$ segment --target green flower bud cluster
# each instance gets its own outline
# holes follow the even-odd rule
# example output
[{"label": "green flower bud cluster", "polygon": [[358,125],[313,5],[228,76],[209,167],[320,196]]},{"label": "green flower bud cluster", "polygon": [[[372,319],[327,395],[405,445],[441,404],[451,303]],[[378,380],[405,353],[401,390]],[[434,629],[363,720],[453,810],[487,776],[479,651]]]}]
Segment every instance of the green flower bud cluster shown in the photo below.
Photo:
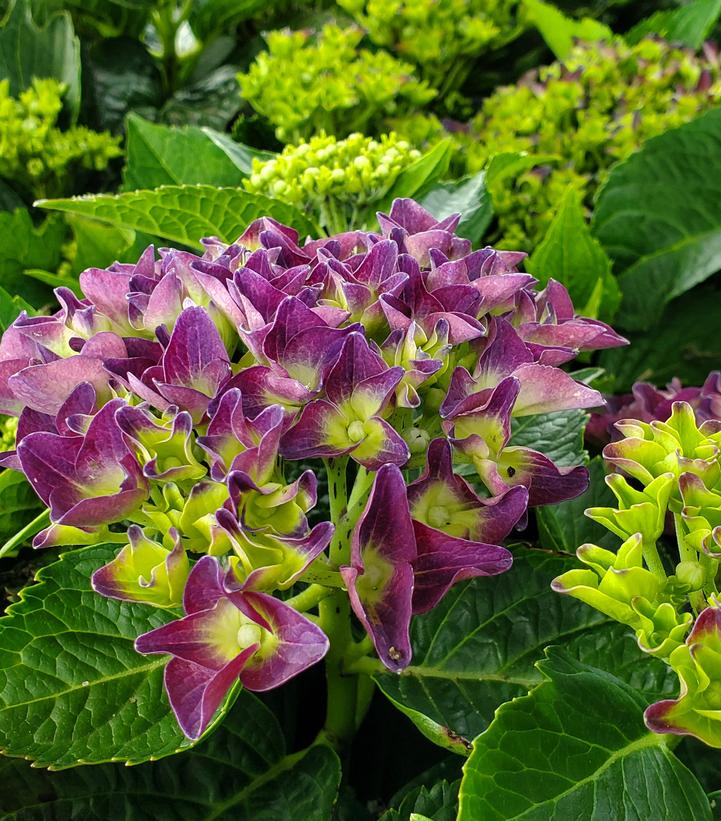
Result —
[{"label": "green flower bud cluster", "polygon": [[110,160],[121,155],[120,138],[105,132],[100,133],[78,126],[63,130],[57,127],[57,121],[62,109],[66,86],[52,79],[34,79],[32,85],[14,99],[9,92],[9,81],[0,81],[0,176],[27,195],[34,198],[74,193],[78,187],[78,175],[82,172],[100,171],[106,168]]},{"label": "green flower bud cluster", "polygon": [[[695,618],[709,607],[718,607],[721,563],[721,426],[715,419],[698,425],[692,408],[687,402],[675,402],[671,416],[666,422],[656,421],[649,423],[627,420],[616,423],[624,438],[605,447],[604,458],[612,467],[623,472],[607,476],[606,481],[617,500],[617,507],[589,508],[585,514],[618,536],[622,543],[617,553],[592,544],[581,545],[576,554],[586,568],[570,570],[553,581],[553,589],[581,600],[610,617],[634,629],[640,648],[667,661],[675,670],[678,659],[686,658],[687,637]],[[672,521],[673,538],[666,534]]]},{"label": "green flower bud cluster", "polygon": [[393,133],[381,136],[378,140],[355,133],[342,140],[321,133],[308,141],[288,146],[276,157],[267,161],[254,160],[251,176],[245,180],[245,188],[252,193],[261,193],[320,214],[321,224],[332,233],[348,230],[350,226],[359,225],[360,214],[384,197],[403,170],[420,157],[420,153]]},{"label": "green flower bud cluster", "polygon": [[[569,187],[577,188],[588,205],[613,164],[637,150],[646,140],[692,119],[721,100],[721,72],[717,55],[708,50],[702,57],[659,40],[648,38],[631,47],[619,39],[609,44],[578,44],[567,60],[534,70],[514,85],[502,87],[484,101],[482,110],[466,127],[455,132],[457,170],[474,173],[483,168],[493,155],[506,152],[527,152],[545,157],[543,163],[515,178],[501,177],[490,187],[499,224],[497,247],[531,250],[541,241]],[[447,135],[435,117],[417,117],[393,121],[393,128],[421,149]]]},{"label": "green flower bud cluster", "polygon": [[508,38],[514,30],[513,14],[518,5],[517,0],[393,0],[338,0],[338,4],[362,26],[375,44],[388,48],[417,64],[423,77],[446,92],[458,87],[466,77],[472,65],[471,59],[490,47],[498,46]]},{"label": "green flower bud cluster", "polygon": [[285,30],[270,32],[266,37],[268,49],[260,53],[246,73],[238,75],[242,96],[275,126],[277,138],[283,142],[297,142],[321,131],[343,137],[355,132],[376,133],[382,132],[385,118],[424,106],[435,96],[435,91],[426,83],[414,78],[412,65],[398,60],[385,51],[372,52],[359,46],[364,34],[358,27],[342,28],[329,23],[318,33]]}]

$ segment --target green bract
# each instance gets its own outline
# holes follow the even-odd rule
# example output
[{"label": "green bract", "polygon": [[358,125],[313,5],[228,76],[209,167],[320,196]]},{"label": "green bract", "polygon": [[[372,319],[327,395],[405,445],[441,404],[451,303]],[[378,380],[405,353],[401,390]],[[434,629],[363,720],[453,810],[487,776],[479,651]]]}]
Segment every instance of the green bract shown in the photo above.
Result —
[{"label": "green bract", "polygon": [[420,157],[420,152],[411,148],[410,144],[393,133],[381,136],[378,140],[356,133],[343,140],[323,134],[313,137],[307,142],[287,146],[281,154],[269,161],[253,160],[253,173],[244,183],[250,193],[261,193],[319,213],[322,224],[329,229],[339,231],[357,223],[358,217],[369,205],[380,201],[403,170]]},{"label": "green bract", "polygon": [[342,137],[356,131],[379,133],[386,116],[405,112],[424,105],[435,96],[435,91],[427,84],[413,77],[413,67],[383,51],[373,52],[358,47],[364,33],[356,27],[343,28],[327,24],[317,35],[307,31],[273,31],[266,36],[268,50],[259,55],[246,73],[238,76],[243,97],[275,126],[276,135],[282,142],[296,142],[322,130]]},{"label": "green bract", "polygon": [[78,177],[84,172],[100,171],[106,168],[110,160],[122,154],[119,137],[114,137],[107,133],[99,133],[84,127],[73,127],[64,131],[57,128],[57,121],[62,109],[66,85],[51,79],[34,79],[32,85],[15,99],[9,94],[9,80],[0,81],[0,176],[33,198],[70,194],[78,190]]}]

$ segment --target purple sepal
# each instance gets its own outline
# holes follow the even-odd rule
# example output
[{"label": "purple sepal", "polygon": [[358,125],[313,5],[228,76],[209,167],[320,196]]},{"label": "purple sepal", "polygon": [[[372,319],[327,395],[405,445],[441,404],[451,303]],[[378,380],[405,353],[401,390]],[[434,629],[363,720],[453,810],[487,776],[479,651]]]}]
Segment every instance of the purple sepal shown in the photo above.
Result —
[{"label": "purple sepal", "polygon": [[340,569],[346,583],[353,610],[373,640],[377,653],[386,667],[397,672],[409,665],[412,654],[409,631],[414,583],[412,563],[416,556],[416,544],[406,494],[406,484],[400,469],[396,465],[386,464],[378,470],[368,502],[353,532],[351,547],[351,566]]},{"label": "purple sepal", "polygon": [[204,732],[228,691],[238,678],[247,689],[262,691],[278,686],[322,659],[328,649],[328,639],[320,628],[284,603],[265,594],[242,590],[228,578],[215,558],[205,555],[193,568],[187,582],[184,602],[186,616],[138,637],[135,644],[137,651],[145,654],[168,653],[173,656],[166,669],[165,682],[171,706],[183,731],[191,738],[197,738]]}]

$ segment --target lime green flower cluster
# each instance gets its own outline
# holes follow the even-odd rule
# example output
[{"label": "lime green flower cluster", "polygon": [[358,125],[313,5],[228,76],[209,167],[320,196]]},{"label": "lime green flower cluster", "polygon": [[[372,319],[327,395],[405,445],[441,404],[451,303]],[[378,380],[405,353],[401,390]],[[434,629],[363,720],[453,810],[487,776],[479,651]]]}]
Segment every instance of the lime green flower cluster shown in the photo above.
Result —
[{"label": "lime green flower cluster", "polygon": [[283,142],[297,142],[321,131],[343,137],[355,132],[380,134],[386,117],[424,106],[435,96],[435,91],[426,83],[413,77],[413,67],[383,51],[373,52],[358,47],[364,33],[356,27],[341,28],[329,23],[316,35],[308,31],[273,31],[266,36],[268,50],[260,53],[247,72],[238,76],[243,97],[275,126],[277,138]]},{"label": "lime green flower cluster", "polygon": [[[617,507],[591,508],[585,513],[623,540],[617,553],[589,543],[578,548],[577,555],[586,568],[571,570],[556,578],[551,586],[558,592],[573,596],[634,630],[641,649],[666,661],[680,675],[681,699],[652,705],[645,716],[648,726],[657,731],[695,735],[713,746],[721,746],[721,698],[709,699],[714,693],[721,694],[721,614],[719,598],[719,571],[721,567],[721,423],[714,419],[698,425],[692,406],[685,402],[675,402],[669,421],[640,422],[629,419],[616,424],[624,438],[604,448],[605,461],[630,478],[614,472],[606,480],[618,502]],[[675,551],[658,549],[669,541],[664,534],[671,520],[675,539]],[[709,710],[713,701],[714,721],[699,717],[698,711]],[[713,654],[705,645],[713,643]]]},{"label": "lime green flower cluster", "polygon": [[76,192],[78,185],[78,175],[84,171],[99,171],[106,168],[110,160],[121,155],[120,137],[115,137],[106,132],[98,133],[84,127],[72,127],[65,131],[57,127],[57,121],[62,109],[66,86],[52,79],[34,79],[31,86],[14,99],[9,92],[9,80],[0,81],[0,177],[33,198],[60,196]]},{"label": "lime green flower cluster", "polygon": [[322,133],[306,142],[288,146],[276,158],[266,161],[254,160],[252,174],[245,182],[246,190],[255,193],[262,193],[319,214],[322,226],[332,233],[338,233],[362,224],[364,214],[369,206],[380,201],[387,193],[402,171],[422,155],[394,133],[375,139],[355,133],[343,140]]},{"label": "lime green flower cluster", "polygon": [[513,179],[504,178],[491,188],[503,246],[531,250],[542,238],[569,186],[579,189],[588,204],[613,163],[625,158],[649,138],[687,122],[717,102],[721,96],[719,65],[714,55],[698,56],[656,39],[646,39],[631,47],[619,39],[608,45],[579,44],[567,60],[531,72],[515,85],[500,88],[484,102],[482,111],[471,121],[468,133],[458,137],[459,147],[466,155],[468,172],[480,170],[495,153],[524,151],[556,158]]},{"label": "lime green flower cluster", "polygon": [[422,76],[444,94],[459,87],[474,64],[468,59],[479,55],[490,47],[497,47],[513,37],[516,32],[513,17],[518,4],[516,0],[395,0],[337,0],[339,5],[354,17],[375,44],[389,48],[418,65]]},{"label": "lime green flower cluster", "polygon": [[12,417],[2,416],[0,419],[0,450],[5,451],[13,450],[15,446],[18,421],[17,417]]}]

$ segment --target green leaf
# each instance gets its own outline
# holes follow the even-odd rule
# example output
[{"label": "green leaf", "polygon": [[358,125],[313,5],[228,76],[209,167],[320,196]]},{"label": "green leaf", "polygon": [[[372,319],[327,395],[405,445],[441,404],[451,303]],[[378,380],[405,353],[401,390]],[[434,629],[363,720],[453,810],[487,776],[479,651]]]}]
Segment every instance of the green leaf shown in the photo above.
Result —
[{"label": "green leaf", "polygon": [[432,612],[414,619],[412,625],[413,661],[400,675],[377,673],[375,679],[383,693],[416,724],[423,734],[436,743],[455,752],[466,754],[472,738],[487,727],[498,705],[527,692],[540,680],[534,664],[549,643],[564,640],[606,620],[604,616],[579,602],[552,592],[549,583],[557,575],[576,566],[575,559],[519,549],[515,552],[513,569],[501,576],[456,585]]},{"label": "green leaf", "polygon": [[711,32],[721,13],[721,0],[696,0],[677,9],[658,11],[640,22],[624,35],[624,39],[632,46],[648,35],[655,34],[671,42],[676,43],[698,50]]},{"label": "green leaf", "polygon": [[567,17],[558,9],[554,6],[541,0],[523,0],[524,15],[527,21],[536,27],[548,46],[553,52],[557,59],[562,60],[568,56],[574,45],[574,40],[604,41],[612,38],[613,32],[605,25],[591,18],[585,18],[578,20]]},{"label": "green leaf", "polygon": [[442,779],[430,787],[422,785],[405,794],[396,808],[390,808],[380,817],[379,821],[405,821],[415,815],[423,815],[433,819],[433,821],[455,821],[457,812],[459,782],[450,783]]},{"label": "green leaf", "polygon": [[714,109],[695,120],[650,140],[624,162],[614,167],[599,194],[592,225],[595,234],[622,272],[619,277],[623,297],[617,320],[619,326],[633,330],[646,329],[659,317],[665,304],[704,280],[721,268],[721,212],[718,208],[717,176],[721,171],[721,109]]},{"label": "green leaf", "polygon": [[12,295],[2,288],[0,288],[0,332],[4,332],[17,317],[21,311],[26,310],[31,316],[34,312],[33,307],[18,295]]},{"label": "green leaf", "polygon": [[72,262],[73,270],[77,274],[90,267],[106,267],[117,260],[124,261],[136,259],[149,242],[147,235],[139,234],[132,229],[120,228],[75,215],[68,215],[66,219],[72,229],[77,249],[76,254]]},{"label": "green leaf", "polygon": [[164,99],[161,76],[156,63],[143,44],[129,37],[121,37],[111,40],[102,39],[87,50],[88,70],[84,79],[84,89],[93,100],[99,127],[116,132],[122,128],[125,118],[129,111],[135,111],[145,116],[154,117]]},{"label": "green leaf", "polygon": [[185,86],[177,91],[166,103],[160,111],[160,119],[171,125],[185,125],[204,126],[223,131],[236,117],[242,104],[236,77],[240,67],[235,65],[222,65],[191,85]]},{"label": "green leaf", "polygon": [[0,472],[0,543],[4,542],[28,524],[44,506],[22,473],[7,469]]},{"label": "green leaf", "polygon": [[244,20],[251,18],[266,8],[266,0],[196,0],[192,3],[189,16],[189,20],[194,32],[202,41],[214,32],[225,32]]},{"label": "green leaf", "polygon": [[23,590],[21,602],[12,605],[0,622],[0,750],[8,755],[29,758],[39,765],[60,769],[83,763],[95,763],[119,760],[136,763],[169,755],[189,746],[172,715],[163,689],[162,678],[167,656],[142,656],[134,651],[133,640],[140,634],[171,620],[175,615],[162,610],[101,597],[90,588],[90,574],[113,557],[117,548],[105,545],[64,553],[59,561],[38,571],[38,583]]},{"label": "green leaf", "polygon": [[65,100],[73,115],[77,115],[80,103],[80,80],[81,70],[79,41],[75,36],[71,17],[66,11],[52,16],[41,29],[33,22],[30,0],[10,0],[8,13],[0,29],[0,77],[9,80],[10,95],[16,96],[30,85],[33,78],[53,78],[66,84],[68,88]]},{"label": "green leaf", "polygon": [[584,632],[574,638],[565,645],[566,652],[579,662],[612,673],[631,687],[645,699],[646,704],[665,698],[674,697],[678,691],[678,676],[664,661],[643,652],[639,647],[634,634],[626,625],[610,622]]},{"label": "green leaf", "polygon": [[456,234],[470,240],[475,244],[481,240],[493,216],[493,209],[490,195],[485,185],[485,172],[482,171],[472,176],[468,176],[456,181],[439,184],[420,199],[420,203],[439,220],[458,212],[462,215]]},{"label": "green leaf", "polygon": [[596,544],[610,549],[618,546],[619,540],[604,527],[582,515],[586,508],[597,506],[615,506],[616,500],[604,480],[605,473],[603,459],[598,456],[589,463],[590,484],[587,491],[579,497],[558,504],[545,506],[535,509],[539,532],[539,543],[542,548],[575,554],[576,548],[585,543]]},{"label": "green leaf", "polygon": [[460,793],[459,821],[510,821],[522,818],[526,821],[573,818],[600,821],[608,819],[688,819],[711,821],[710,806],[700,784],[668,748],[666,737],[647,732],[642,718],[647,701],[620,679],[577,661],[559,648],[552,648],[538,665],[545,679],[532,693],[500,708],[490,729],[475,740],[473,752],[465,766]]},{"label": "green leaf", "polygon": [[189,186],[163,186],[151,191],[128,192],[116,195],[105,194],[54,200],[42,200],[35,204],[47,209],[84,216],[122,228],[137,230],[188,246],[202,248],[199,239],[214,235],[226,242],[232,242],[242,233],[250,222],[259,217],[268,216],[297,229],[301,235],[314,232],[315,228],[305,216],[291,206],[257,194],[251,194],[236,188],[218,188],[207,185]]},{"label": "green leaf", "polygon": [[62,246],[66,238],[66,228],[62,220],[57,218],[49,218],[36,228],[27,210],[19,209],[12,212],[0,212],[0,286],[10,294],[17,295],[36,306],[41,306],[47,301],[49,293],[47,288],[27,276],[25,272],[30,269],[56,270],[60,263]]},{"label": "green leaf", "polygon": [[401,173],[384,199],[384,205],[374,210],[386,210],[394,198],[414,197],[423,191],[429,190],[434,182],[439,179],[447,172],[453,151],[452,142],[447,139],[439,142],[429,151],[416,160]]},{"label": "green leaf", "polygon": [[491,191],[497,183],[514,178],[532,168],[545,164],[555,162],[560,158],[556,155],[540,154],[530,154],[526,152],[502,152],[491,157],[486,167],[486,182]]},{"label": "green leaf", "polygon": [[[238,163],[238,154],[229,154],[223,136],[209,129],[202,129],[191,126],[180,128],[154,124],[132,113],[127,119],[127,158],[124,174],[124,190],[150,189],[164,185],[187,184],[205,184],[217,186],[239,186],[249,170],[247,160],[241,167]],[[220,137],[220,141],[213,139],[214,134]]]},{"label": "green leaf", "polygon": [[130,768],[114,765],[83,767],[59,773],[50,773],[30,769],[24,761],[0,760],[0,772],[3,782],[0,805],[4,821],[70,818],[87,819],[127,818],[136,821],[222,821],[257,821],[294,821],[299,817],[311,821],[329,821],[340,775],[338,758],[328,747],[314,747],[298,755],[286,756],[284,740],[274,715],[253,695],[243,692],[227,720],[213,735],[190,751],[162,761]]},{"label": "green leaf", "polygon": [[588,416],[583,410],[570,410],[544,414],[526,416],[512,420],[512,432],[511,445],[531,448],[545,454],[559,466],[563,467],[581,464],[586,461],[586,452],[584,448],[584,431]]},{"label": "green leaf", "polygon": [[567,288],[579,314],[592,317],[601,316],[605,319],[611,319],[619,306],[621,295],[617,282],[611,273],[611,261],[597,240],[591,235],[578,194],[574,189],[570,188],[561,202],[558,210],[543,240],[527,261],[526,270],[538,278],[543,286],[551,278],[560,282]]},{"label": "green leaf", "polygon": [[614,378],[614,392],[628,391],[634,382],[640,380],[662,385],[677,376],[687,385],[702,384],[709,372],[718,368],[721,357],[721,296],[717,290],[704,286],[687,293],[666,307],[659,321],[645,331],[629,333],[630,347],[602,352],[600,363]]}]

